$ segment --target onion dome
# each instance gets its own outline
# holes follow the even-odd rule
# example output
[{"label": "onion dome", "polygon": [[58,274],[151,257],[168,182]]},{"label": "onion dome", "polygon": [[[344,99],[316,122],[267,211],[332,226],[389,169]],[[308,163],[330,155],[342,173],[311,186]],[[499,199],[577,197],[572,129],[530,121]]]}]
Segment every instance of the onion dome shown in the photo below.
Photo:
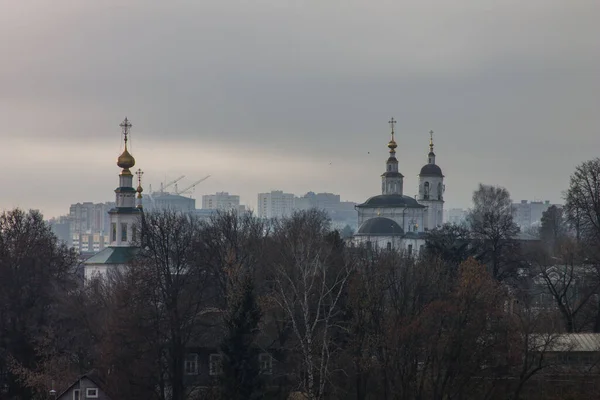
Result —
[{"label": "onion dome", "polygon": [[397,149],[397,144],[393,138],[392,139],[388,144],[388,148],[390,149],[390,152],[395,152],[396,147]]},{"label": "onion dome", "polygon": [[434,164],[426,164],[421,168],[420,172],[420,176],[430,176],[443,177],[443,174],[441,169],[438,165]]},{"label": "onion dome", "polygon": [[126,146],[122,154],[118,157],[117,161],[117,165],[121,168],[125,169],[129,169],[135,166],[135,160],[133,156],[129,153]]},{"label": "onion dome", "polygon": [[430,138],[428,158],[428,163],[422,167],[419,176],[425,176],[442,177],[443,179],[443,174],[441,168],[435,164],[435,157],[433,139],[433,133],[432,129],[429,133],[430,133]]}]

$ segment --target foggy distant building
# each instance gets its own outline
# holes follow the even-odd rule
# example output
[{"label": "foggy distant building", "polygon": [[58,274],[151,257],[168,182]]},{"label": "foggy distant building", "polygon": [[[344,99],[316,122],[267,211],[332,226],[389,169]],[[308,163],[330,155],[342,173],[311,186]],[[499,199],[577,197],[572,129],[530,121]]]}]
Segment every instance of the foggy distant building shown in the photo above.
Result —
[{"label": "foggy distant building", "polygon": [[348,225],[353,229],[357,229],[357,217],[355,207],[357,203],[351,202],[344,202],[340,201],[340,195],[329,193],[320,193],[308,192],[303,196],[294,198],[294,210],[308,210],[314,208],[325,211],[331,219],[334,228],[342,228],[346,225]]},{"label": "foggy distant building", "polygon": [[461,208],[454,208],[447,210],[446,220],[445,222],[446,222],[453,225],[462,225],[467,222],[466,221],[466,217],[468,212],[469,211]]},{"label": "foggy distant building", "polygon": [[294,195],[289,193],[285,193],[282,191],[272,191],[269,193],[258,193],[257,216],[260,218],[277,218],[288,217],[292,215],[294,208]]},{"label": "foggy distant building", "polygon": [[381,194],[371,197],[361,204],[357,205],[359,228],[353,239],[353,243],[388,250],[403,250],[410,254],[421,250],[425,243],[426,231],[433,229],[442,225],[445,186],[443,182],[444,176],[440,167],[436,164],[435,159],[433,140],[431,135],[429,146],[428,161],[420,170],[418,185],[418,195],[414,197],[404,195],[404,175],[399,171],[396,156],[397,145],[394,138],[394,122],[393,118],[390,122],[392,128],[391,133],[391,139],[388,144],[389,154],[385,164],[386,168],[381,177]]},{"label": "foggy distant building", "polygon": [[193,212],[196,208],[196,200],[192,198],[176,194],[164,192],[155,192],[144,196],[142,200],[143,208],[148,211],[170,210],[184,212]]},{"label": "foggy distant building", "polygon": [[540,223],[543,213],[551,206],[550,201],[533,201],[521,200],[521,203],[513,203],[513,217],[516,224],[520,227],[522,231],[535,225]]},{"label": "foggy distant building", "polygon": [[84,232],[103,232],[108,231],[109,221],[108,211],[116,204],[112,202],[100,203],[84,202],[82,203],[77,203],[70,206],[68,219],[69,218],[72,234]]},{"label": "foggy distant building", "polygon": [[225,211],[235,210],[236,211],[240,211],[240,197],[237,195],[231,195],[227,192],[217,192],[216,194],[206,195],[202,195],[202,209],[218,210]]},{"label": "foggy distant building", "polygon": [[72,247],[72,240],[71,225],[70,221],[69,216],[59,216],[61,217],[49,219],[48,223],[52,231],[57,238],[68,247]]},{"label": "foggy distant building", "polygon": [[[110,220],[108,212],[115,206],[114,202],[99,203],[87,202],[71,204],[67,218],[69,227],[69,237],[66,241],[62,236],[56,235],[68,245],[80,253],[91,253],[101,251],[105,246],[104,236],[108,234],[110,227]],[[63,233],[65,227],[61,227],[61,234]]]}]

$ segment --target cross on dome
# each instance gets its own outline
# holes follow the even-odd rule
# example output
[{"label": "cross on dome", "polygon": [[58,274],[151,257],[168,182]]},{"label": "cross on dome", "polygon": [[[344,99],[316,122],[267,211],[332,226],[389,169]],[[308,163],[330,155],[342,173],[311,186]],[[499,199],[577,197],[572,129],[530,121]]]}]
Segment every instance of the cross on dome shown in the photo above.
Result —
[{"label": "cross on dome", "polygon": [[429,145],[430,149],[430,152],[433,153],[433,146],[434,148],[433,139],[433,135],[434,131],[432,130],[429,131],[430,137],[430,141]]},{"label": "cross on dome", "polygon": [[392,135],[394,132],[394,125],[395,125],[397,121],[392,117],[388,123],[390,124]]},{"label": "cross on dome", "polygon": [[140,169],[139,168],[136,172],[136,174],[138,178],[138,184],[141,188],[141,183],[142,175],[145,173]]},{"label": "cross on dome", "polygon": [[125,142],[127,142],[130,128],[132,127],[132,125],[129,121],[127,117],[125,117],[124,121],[119,125],[122,129],[124,137]]}]

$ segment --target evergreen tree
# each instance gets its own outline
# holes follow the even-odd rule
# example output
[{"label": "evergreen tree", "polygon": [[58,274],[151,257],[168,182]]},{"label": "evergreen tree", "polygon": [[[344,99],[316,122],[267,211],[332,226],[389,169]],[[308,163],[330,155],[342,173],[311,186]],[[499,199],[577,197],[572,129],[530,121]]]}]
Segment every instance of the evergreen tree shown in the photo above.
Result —
[{"label": "evergreen tree", "polygon": [[257,399],[262,397],[261,391],[262,385],[260,376],[261,372],[258,360],[260,352],[255,342],[258,331],[258,325],[263,315],[255,297],[253,279],[248,275],[241,280],[239,286],[232,284],[228,299],[228,309],[224,320],[226,333],[221,348],[223,356],[222,398],[230,400]]}]

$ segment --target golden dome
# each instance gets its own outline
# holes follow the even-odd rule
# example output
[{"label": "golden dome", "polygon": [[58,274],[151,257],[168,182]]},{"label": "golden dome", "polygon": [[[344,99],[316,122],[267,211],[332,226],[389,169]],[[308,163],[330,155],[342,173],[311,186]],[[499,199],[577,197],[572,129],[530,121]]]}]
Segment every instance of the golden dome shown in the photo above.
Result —
[{"label": "golden dome", "polygon": [[121,168],[125,169],[129,169],[133,167],[135,164],[135,159],[128,151],[126,146],[125,149],[122,154],[118,157],[117,161],[117,165]]},{"label": "golden dome", "polygon": [[395,150],[397,148],[397,144],[396,144],[395,140],[392,139],[388,144],[388,148],[390,148],[390,150]]}]

